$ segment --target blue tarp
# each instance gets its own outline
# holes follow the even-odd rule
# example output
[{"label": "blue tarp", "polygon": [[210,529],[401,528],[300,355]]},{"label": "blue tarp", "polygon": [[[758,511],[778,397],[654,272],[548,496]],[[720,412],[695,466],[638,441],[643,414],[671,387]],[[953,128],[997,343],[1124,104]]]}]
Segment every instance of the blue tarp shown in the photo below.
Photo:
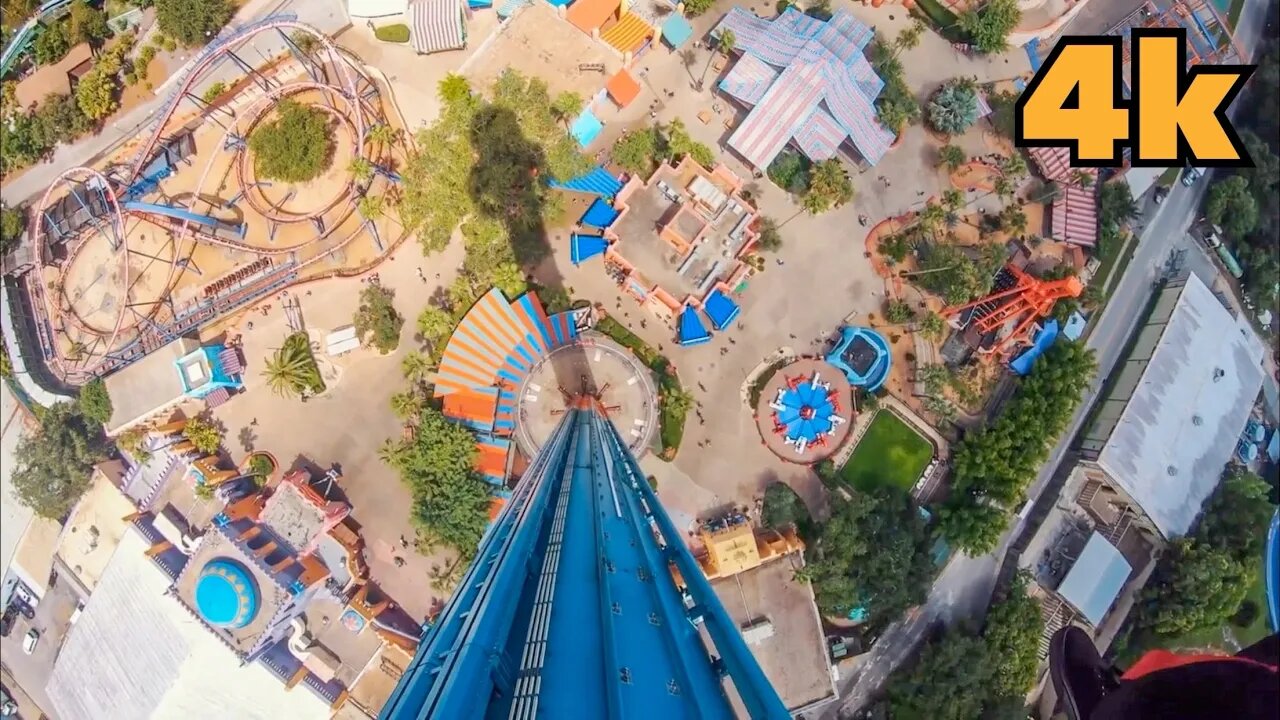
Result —
[{"label": "blue tarp", "polygon": [[677,13],[672,13],[664,23],[661,29],[662,37],[673,49],[677,49],[686,43],[693,34],[693,30],[687,19]]},{"label": "blue tarp", "polygon": [[603,125],[599,119],[594,115],[590,108],[586,108],[575,121],[569,131],[583,149],[588,147],[602,131]]},{"label": "blue tarp", "polygon": [[616,196],[623,186],[622,182],[612,175],[602,167],[598,166],[586,174],[565,182],[560,182],[553,179],[550,184],[553,188],[594,194],[604,197],[611,197]]},{"label": "blue tarp", "polygon": [[1087,319],[1077,311],[1071,314],[1062,330],[1062,335],[1072,341],[1077,340],[1081,337],[1087,324]]},{"label": "blue tarp", "polygon": [[1033,346],[1010,362],[1010,367],[1017,375],[1024,376],[1029,373],[1036,359],[1053,344],[1059,333],[1059,326],[1056,320],[1049,320],[1036,335]]},{"label": "blue tarp", "polygon": [[725,330],[740,313],[740,308],[736,303],[717,288],[707,297],[703,308],[716,330]]},{"label": "blue tarp", "polygon": [[591,258],[604,253],[608,246],[608,242],[602,237],[598,235],[582,235],[574,233],[571,237],[571,261],[576,266]]},{"label": "blue tarp", "polygon": [[686,305],[680,316],[679,323],[678,344],[686,346],[699,344],[707,342],[711,339],[711,335],[692,306]]},{"label": "blue tarp", "polygon": [[1039,38],[1034,38],[1024,45],[1024,49],[1029,59],[1031,68],[1034,72],[1038,72],[1042,64],[1042,60],[1039,56]]},{"label": "blue tarp", "polygon": [[620,213],[615,209],[603,198],[597,198],[587,210],[580,220],[581,224],[603,229],[611,226]]}]

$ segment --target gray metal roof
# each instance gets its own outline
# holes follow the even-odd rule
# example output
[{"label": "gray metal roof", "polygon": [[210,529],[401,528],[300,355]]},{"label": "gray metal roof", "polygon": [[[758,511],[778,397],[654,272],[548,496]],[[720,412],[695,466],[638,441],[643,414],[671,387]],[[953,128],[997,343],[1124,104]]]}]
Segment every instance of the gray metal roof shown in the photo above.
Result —
[{"label": "gray metal roof", "polygon": [[1097,463],[1136,501],[1166,537],[1185,535],[1218,481],[1260,391],[1265,373],[1262,363],[1267,349],[1246,320],[1234,317],[1198,278],[1192,274],[1178,293],[1173,287],[1157,300],[1154,315],[1140,331],[1139,338],[1100,414],[1099,425],[1091,429],[1085,443],[1098,449]]},{"label": "gray metal roof", "polygon": [[1118,549],[1098,533],[1094,531],[1081,553],[1058,588],[1057,593],[1075,608],[1095,627],[1100,623],[1115,600],[1132,570],[1131,566]]}]

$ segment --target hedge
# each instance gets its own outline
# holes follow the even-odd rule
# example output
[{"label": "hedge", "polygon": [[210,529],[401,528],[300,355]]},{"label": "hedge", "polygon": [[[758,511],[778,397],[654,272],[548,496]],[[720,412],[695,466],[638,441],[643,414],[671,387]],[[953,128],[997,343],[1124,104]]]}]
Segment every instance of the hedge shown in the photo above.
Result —
[{"label": "hedge", "polygon": [[408,26],[404,24],[394,24],[375,28],[375,37],[379,40],[386,42],[397,43],[407,43],[410,39],[410,30]]},{"label": "hedge", "polygon": [[669,394],[683,392],[679,379],[669,360],[613,318],[606,316],[597,321],[595,329],[632,351],[635,356],[654,373],[658,382],[660,434],[664,459],[673,458],[678,451],[683,435],[688,409],[680,410],[668,407],[665,399]]}]

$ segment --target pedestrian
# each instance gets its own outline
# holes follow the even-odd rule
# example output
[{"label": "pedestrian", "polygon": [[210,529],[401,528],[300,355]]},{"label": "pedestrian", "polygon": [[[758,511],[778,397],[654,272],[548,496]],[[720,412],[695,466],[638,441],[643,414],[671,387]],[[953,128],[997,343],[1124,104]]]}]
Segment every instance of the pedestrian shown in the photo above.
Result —
[{"label": "pedestrian", "polygon": [[258,420],[255,416],[251,421],[250,425],[253,426],[257,426],[258,424]]},{"label": "pedestrian", "polygon": [[254,326],[254,325],[253,321],[248,321],[247,324],[247,330],[253,330]]}]

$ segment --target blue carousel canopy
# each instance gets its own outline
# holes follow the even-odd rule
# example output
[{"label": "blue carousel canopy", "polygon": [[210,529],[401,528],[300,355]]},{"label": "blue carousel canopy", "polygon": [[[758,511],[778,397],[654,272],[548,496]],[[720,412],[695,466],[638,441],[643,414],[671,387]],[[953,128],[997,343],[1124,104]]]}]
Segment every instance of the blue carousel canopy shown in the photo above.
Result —
[{"label": "blue carousel canopy", "polygon": [[817,382],[815,378],[797,382],[782,391],[777,401],[777,422],[786,427],[786,437],[791,440],[803,440],[807,446],[815,443],[819,437],[829,434],[837,423],[831,418],[839,416],[829,385]]},{"label": "blue carousel canopy", "polygon": [[736,319],[740,312],[740,307],[729,297],[723,293],[717,288],[708,295],[703,308],[716,330],[725,330]]},{"label": "blue carousel canopy", "polygon": [[608,242],[600,235],[584,235],[575,233],[571,235],[571,261],[576,266],[595,256],[604,254],[608,247]]},{"label": "blue carousel canopy", "polygon": [[620,213],[615,209],[603,198],[597,198],[587,210],[580,220],[581,224],[603,229],[612,225]]},{"label": "blue carousel canopy", "polygon": [[252,622],[259,608],[259,597],[256,583],[247,569],[239,562],[225,558],[218,558],[207,563],[200,573],[195,590],[196,609],[209,624],[218,627],[232,629],[242,628]]},{"label": "blue carousel canopy", "polygon": [[711,333],[707,329],[696,311],[692,306],[686,305],[681,314],[679,321],[678,343],[685,346],[701,344],[710,341]]}]

